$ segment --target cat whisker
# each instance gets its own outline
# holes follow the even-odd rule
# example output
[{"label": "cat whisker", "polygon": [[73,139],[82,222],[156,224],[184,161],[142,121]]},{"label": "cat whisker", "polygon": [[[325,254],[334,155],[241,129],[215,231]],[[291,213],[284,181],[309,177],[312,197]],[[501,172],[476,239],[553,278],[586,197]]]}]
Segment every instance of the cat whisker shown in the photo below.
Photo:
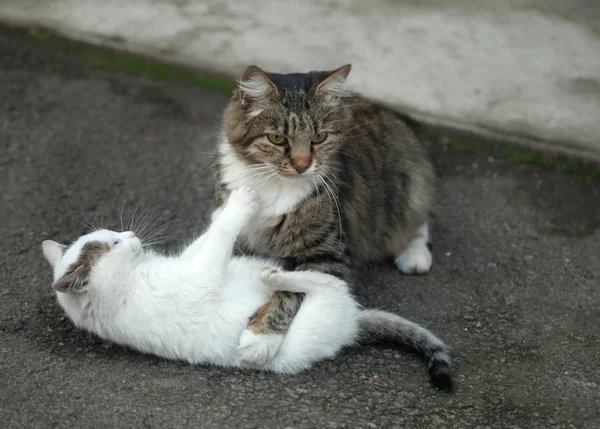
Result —
[{"label": "cat whisker", "polygon": [[337,215],[339,223],[340,235],[340,239],[343,240],[343,227],[341,213],[341,209],[338,197],[330,185],[324,178],[328,176],[323,176],[319,174],[315,177],[318,177],[324,185],[327,192],[330,197],[330,203],[333,198],[333,201],[337,210]]},{"label": "cat whisker", "polygon": [[269,174],[265,177],[259,182],[255,184],[254,183],[254,187],[257,187],[265,183],[267,183],[272,179],[277,176],[278,172],[274,171],[273,172]]},{"label": "cat whisker", "polygon": [[171,222],[168,222],[162,225],[161,225],[150,233],[145,235],[143,238],[138,237],[143,244],[153,243],[159,241],[166,239],[175,237],[175,235],[169,234],[164,235],[160,235]]},{"label": "cat whisker", "polygon": [[162,219],[162,215],[152,223],[147,229],[143,231],[143,233],[139,235],[141,241],[147,241],[153,239],[165,229],[169,224],[170,226],[171,221],[168,221],[154,228],[154,226]]},{"label": "cat whisker", "polygon": [[164,215],[162,215],[157,218],[153,221],[152,220],[151,221],[152,217],[150,212],[149,215],[145,217],[147,218],[140,226],[139,231],[135,231],[138,236],[144,237],[150,234],[153,229],[158,222],[162,219]]},{"label": "cat whisker", "polygon": [[142,219],[136,223],[132,223],[129,230],[134,231],[138,237],[143,237],[145,233],[148,228],[148,225],[152,217],[153,212],[148,208],[143,210],[138,219]]},{"label": "cat whisker", "polygon": [[351,190],[354,191],[354,189],[349,185],[343,181],[339,179],[339,178],[332,168],[331,168],[327,166],[322,166],[320,167],[324,170],[323,172],[325,175],[325,171],[329,173],[333,178],[335,180],[330,180],[335,183],[339,183]]},{"label": "cat whisker", "polygon": [[341,107],[334,109],[330,110],[322,115],[317,121],[317,123],[321,122],[327,117],[335,113],[345,110],[345,107]]},{"label": "cat whisker", "polygon": [[152,216],[152,213],[149,208],[146,208],[141,214],[141,220],[138,225],[136,225],[132,224],[131,229],[131,230],[136,231],[137,235],[142,235],[143,232],[146,227]]},{"label": "cat whisker", "polygon": [[[259,178],[264,175],[269,173],[271,171],[266,170],[262,170],[264,171],[252,172],[255,173],[249,176],[244,176],[245,181],[246,180],[249,180]],[[272,170],[270,166],[269,169],[271,169]]]},{"label": "cat whisker", "polygon": [[317,195],[317,202],[316,206],[315,213],[313,220],[311,224],[311,227],[315,225],[314,224],[317,218],[320,205],[320,194],[319,187],[314,176],[313,175],[312,179],[315,186],[316,191]]},{"label": "cat whisker", "polygon": [[157,236],[165,230],[168,225],[169,227],[170,222],[166,222],[155,229],[155,230],[148,234],[144,237],[144,241],[150,241],[156,239]]},{"label": "cat whisker", "polygon": [[[349,105],[347,104],[334,109],[329,110],[322,115],[317,121],[318,122],[319,122],[323,121],[326,117],[331,115],[332,114],[342,111],[357,108],[361,106],[355,105]],[[337,122],[344,121],[348,120],[345,118],[334,121],[329,122],[327,123],[332,123]]]},{"label": "cat whisker", "polygon": [[144,244],[169,239],[176,237],[177,237],[177,235],[171,234],[158,235],[160,231],[157,231],[155,235],[154,233],[152,237],[150,237],[146,238],[143,242]]},{"label": "cat whisker", "polygon": [[125,231],[124,230],[123,212],[126,201],[125,199],[124,199],[119,212],[120,224],[121,231]]},{"label": "cat whisker", "polygon": [[367,136],[370,134],[368,133],[363,133],[361,134],[341,135],[340,139],[341,138],[356,138],[360,137]]},{"label": "cat whisker", "polygon": [[98,224],[97,226],[97,222],[93,222],[88,219],[85,215],[82,209],[80,207],[80,211],[81,215],[85,222],[87,226],[90,230],[92,232],[98,231],[100,228]]},{"label": "cat whisker", "polygon": [[131,230],[137,211],[139,207],[139,200],[135,207],[132,215],[130,218],[126,228],[127,230]]},{"label": "cat whisker", "polygon": [[102,218],[98,219],[100,220],[97,219],[91,223],[92,228],[92,232],[94,232],[98,231],[102,229],[101,224],[102,226]]},{"label": "cat whisker", "polygon": [[257,169],[270,168],[272,167],[268,164],[260,163],[262,164],[257,164],[246,167],[247,170]]},{"label": "cat whisker", "polygon": [[[339,199],[337,195],[337,188],[332,181],[327,175],[323,173],[324,175],[324,184],[328,185],[329,188],[336,206],[340,230],[340,240],[344,239],[343,238],[343,227],[341,209],[341,205]],[[329,185],[328,181],[330,182]]]},{"label": "cat whisker", "polygon": [[161,244],[167,243],[171,241],[174,236],[172,237],[168,237],[164,239],[148,242],[142,243],[142,247],[144,248],[154,246]]},{"label": "cat whisker", "polygon": [[144,241],[143,242],[144,245],[148,245],[153,244],[160,242],[169,240],[178,236],[174,235],[164,235],[162,236],[158,236],[148,240]]},{"label": "cat whisker", "polygon": [[203,156],[201,157],[208,158],[215,158],[219,156],[219,155],[218,151],[214,150],[211,150],[207,151],[201,151],[196,153]]},{"label": "cat whisker", "polygon": [[256,165],[248,167],[243,171],[245,181],[246,180],[250,180],[259,177],[263,174],[267,173],[273,169],[272,165],[261,164],[257,165]]},{"label": "cat whisker", "polygon": [[77,218],[71,211],[67,209],[67,210],[69,214],[72,218],[74,220],[80,224],[88,230],[93,230],[93,227],[88,223]]},{"label": "cat whisker", "polygon": [[347,136],[348,133],[353,130],[357,128],[361,128],[370,123],[366,122],[368,123],[361,123],[355,126],[350,128],[340,135],[343,136]]}]

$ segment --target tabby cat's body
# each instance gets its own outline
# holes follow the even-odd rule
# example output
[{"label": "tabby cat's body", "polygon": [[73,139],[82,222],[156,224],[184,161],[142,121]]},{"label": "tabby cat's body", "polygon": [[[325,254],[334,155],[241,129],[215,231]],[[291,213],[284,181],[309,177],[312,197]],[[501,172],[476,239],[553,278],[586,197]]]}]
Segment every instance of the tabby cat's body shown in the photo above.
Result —
[{"label": "tabby cat's body", "polygon": [[[424,143],[417,137],[416,130],[397,114],[359,97],[349,97],[343,91],[342,85],[350,69],[346,66],[334,72],[316,72],[288,75],[267,74],[256,67],[248,68],[225,111],[223,135],[220,145],[218,197],[222,203],[229,190],[242,186],[252,187],[259,194],[262,210],[242,234],[239,244],[244,252],[285,260],[290,268],[319,270],[352,281],[353,268],[358,261],[393,259],[403,272],[427,272],[431,263],[431,255],[427,247],[429,236],[427,223],[434,200],[435,174]],[[275,352],[301,301],[302,296],[279,292],[253,316],[249,328],[256,336],[256,359],[263,359]]]}]

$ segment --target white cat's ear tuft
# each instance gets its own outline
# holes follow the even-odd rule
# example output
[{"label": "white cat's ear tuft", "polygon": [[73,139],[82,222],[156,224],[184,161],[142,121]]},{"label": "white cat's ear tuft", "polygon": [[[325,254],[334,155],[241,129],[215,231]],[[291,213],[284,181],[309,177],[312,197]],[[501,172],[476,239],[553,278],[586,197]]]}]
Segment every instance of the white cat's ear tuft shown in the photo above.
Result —
[{"label": "white cat's ear tuft", "polygon": [[249,101],[263,99],[270,96],[278,94],[278,90],[265,71],[256,66],[247,67],[238,81],[238,85],[241,95],[242,104]]},{"label": "white cat's ear tuft", "polygon": [[84,273],[85,270],[83,265],[81,265],[72,271],[67,273],[57,280],[53,285],[53,287],[56,291],[64,293],[70,293],[70,294],[83,292],[87,289],[88,283],[87,278]]},{"label": "white cat's ear tuft", "polygon": [[347,64],[332,72],[319,84],[316,90],[316,95],[321,95],[326,94],[336,96],[347,96],[348,92],[344,88],[346,80],[351,70],[351,65]]},{"label": "white cat's ear tuft", "polygon": [[66,246],[60,244],[54,241],[50,240],[45,240],[42,244],[43,253],[46,258],[50,264],[54,267],[63,255]]}]

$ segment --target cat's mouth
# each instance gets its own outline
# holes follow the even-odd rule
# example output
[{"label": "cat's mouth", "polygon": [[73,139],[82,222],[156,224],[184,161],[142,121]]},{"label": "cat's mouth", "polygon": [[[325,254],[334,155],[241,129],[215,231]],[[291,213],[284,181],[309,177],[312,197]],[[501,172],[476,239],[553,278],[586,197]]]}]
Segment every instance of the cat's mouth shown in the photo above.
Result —
[{"label": "cat's mouth", "polygon": [[132,250],[134,254],[136,254],[140,253],[143,247],[143,244],[140,238],[138,238],[135,234],[131,233],[131,235],[124,239],[123,243],[127,246]]},{"label": "cat's mouth", "polygon": [[279,170],[277,171],[280,176],[287,177],[299,177],[303,175],[303,173],[299,173],[295,171],[289,171]]},{"label": "cat's mouth", "polygon": [[310,167],[303,169],[299,171],[293,168],[285,169],[278,169],[276,170],[279,175],[288,178],[304,178],[312,175],[316,170],[316,165],[312,164]]}]

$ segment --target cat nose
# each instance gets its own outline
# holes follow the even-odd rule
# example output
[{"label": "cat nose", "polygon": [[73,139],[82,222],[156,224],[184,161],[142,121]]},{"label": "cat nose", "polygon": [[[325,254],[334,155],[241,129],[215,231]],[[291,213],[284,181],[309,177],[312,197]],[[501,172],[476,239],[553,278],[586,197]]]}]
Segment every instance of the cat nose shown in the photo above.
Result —
[{"label": "cat nose", "polygon": [[124,239],[128,239],[135,238],[136,236],[136,234],[132,231],[127,231],[120,234]]},{"label": "cat nose", "polygon": [[299,156],[291,159],[291,164],[294,169],[300,174],[304,173],[305,171],[309,169],[312,163],[312,161],[311,157],[307,156]]}]

